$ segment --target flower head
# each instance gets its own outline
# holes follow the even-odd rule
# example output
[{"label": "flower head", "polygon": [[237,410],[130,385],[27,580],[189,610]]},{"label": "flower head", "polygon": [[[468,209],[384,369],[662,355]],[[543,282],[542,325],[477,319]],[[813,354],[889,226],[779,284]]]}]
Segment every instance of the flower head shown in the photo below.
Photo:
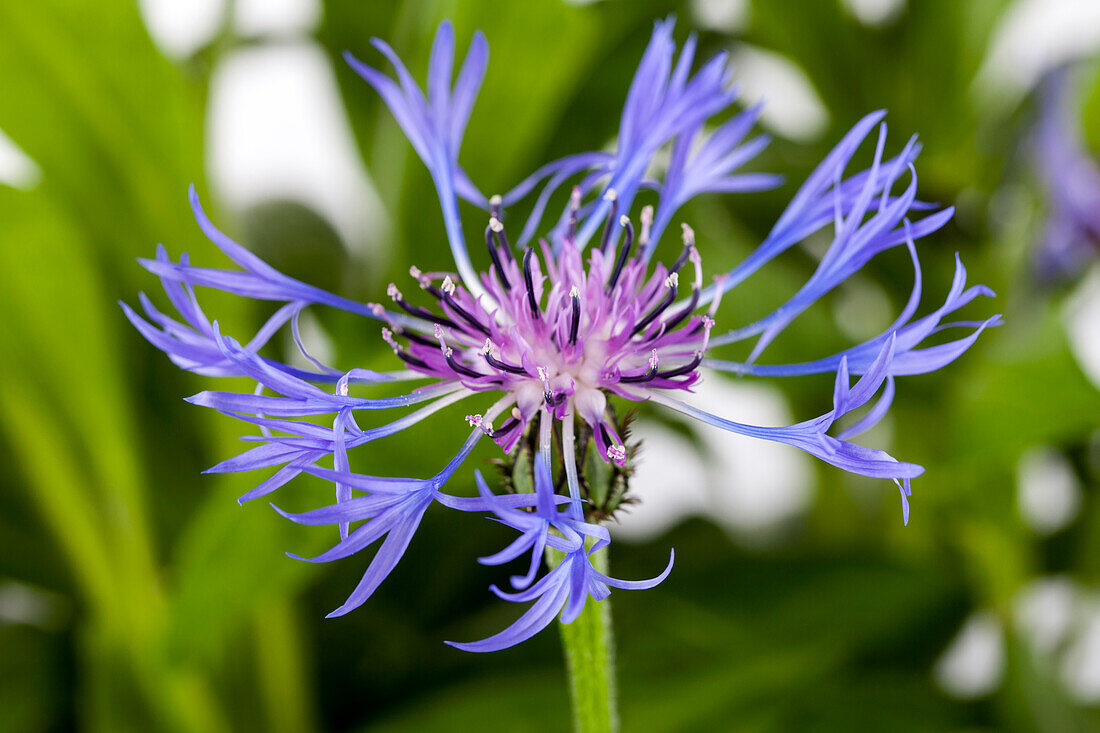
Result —
[{"label": "flower head", "polygon": [[[534,603],[515,625],[484,641],[454,646],[485,652],[527,639],[558,615],[566,624],[577,616],[589,597],[601,600],[614,588],[650,588],[671,570],[650,581],[621,582],[595,570],[590,557],[611,541],[599,522],[621,502],[621,490],[598,492],[583,471],[592,450],[624,486],[632,451],[613,403],[651,401],[733,433],[789,444],[847,471],[897,481],[908,518],[909,481],[924,469],[849,440],[888,412],[898,376],[933,371],[955,360],[997,316],[981,322],[943,322],[952,313],[989,289],[966,285],[962,264],[944,304],[922,318],[913,318],[921,298],[921,273],[914,242],[942,227],[952,214],[916,200],[915,138],[893,158],[885,158],[886,128],[878,111],[859,121],[806,179],[759,248],[736,268],[708,278],[690,225],[665,233],[682,204],[703,193],[760,190],[780,183],[775,175],[735,172],[768,143],[763,136],[744,142],[758,114],[755,106],[708,130],[708,122],[735,102],[723,55],[693,71],[694,36],[676,56],[672,20],[657,23],[625,101],[615,152],[585,152],[545,165],[504,195],[484,197],[458,164],[462,136],[487,65],[488,44],[478,33],[452,85],[453,30],[444,22],[432,50],[426,97],[387,44],[373,42],[395,67],[398,82],[348,55],[349,64],[380,94],[433,176],[456,272],[428,273],[412,267],[409,287],[389,284],[390,306],[360,303],[322,291],[277,272],[213,227],[190,192],[200,228],[242,269],[216,270],[170,260],[163,248],[143,265],[159,276],[182,322],[162,314],[142,295],[145,317],[122,305],[133,324],[180,367],[210,376],[247,376],[257,383],[253,392],[205,391],[189,400],[257,426],[256,446],[209,469],[216,472],[276,469],[240,500],[263,497],[304,471],[334,483],[335,504],[286,518],[300,523],[338,525],[340,541],[312,561],[341,559],[382,541],[359,585],[334,616],[363,604],[396,565],[430,506],[489,514],[521,536],[484,563],[508,562],[530,552],[527,570],[501,598]],[[781,365],[757,363],[765,348],[791,321],[879,253],[903,245],[912,258],[916,280],[909,300],[890,328],[867,342],[814,361]],[[835,373],[831,411],[788,427],[753,426],[711,413],[679,399],[703,376],[702,369],[771,376]],[[392,478],[352,472],[348,453],[467,400],[475,404],[463,411],[472,431],[453,459],[430,479]],[[831,225],[831,243],[811,279],[780,308],[751,324],[720,330],[722,296],[779,254]],[[309,356],[298,334],[298,314],[314,304],[345,310],[381,322],[381,339],[402,363],[397,371],[337,370]],[[479,473],[477,498],[445,494],[443,487],[483,436],[533,464],[533,491],[494,494]],[[283,304],[247,343],[225,336],[197,304],[195,285]],[[312,369],[295,368],[258,354],[267,340],[287,324]],[[459,215],[459,198],[487,211],[481,271],[476,270]],[[506,226],[507,208],[542,187],[514,244]],[[420,379],[428,383],[397,397],[358,396],[375,384]],[[849,160],[877,126],[872,166],[844,177]],[[750,358],[742,362],[722,359],[717,351],[727,344],[756,338]],[[671,147],[670,163],[660,181],[645,177],[655,155]],[[360,427],[372,411],[411,408],[401,416],[373,427]],[[559,214],[546,216],[554,193],[572,181],[571,195]],[[867,413],[848,429],[834,434],[837,419],[870,403]],[[965,331],[956,339],[922,347],[930,335],[949,329]],[[644,189],[656,191],[657,203],[634,212],[635,197]],[[547,551],[558,552],[559,562],[536,582]],[[663,263],[656,257],[663,242],[670,256]],[[554,464],[562,466],[558,484],[551,479]],[[332,456],[332,469],[317,465]]]}]

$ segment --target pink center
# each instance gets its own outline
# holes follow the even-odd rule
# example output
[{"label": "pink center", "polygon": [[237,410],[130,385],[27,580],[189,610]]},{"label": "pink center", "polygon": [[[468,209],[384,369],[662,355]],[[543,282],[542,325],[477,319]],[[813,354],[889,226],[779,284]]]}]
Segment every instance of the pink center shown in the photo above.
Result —
[{"label": "pink center", "polygon": [[[498,428],[476,421],[508,452],[543,405],[559,420],[574,411],[591,426],[600,454],[621,466],[627,454],[607,410],[607,392],[637,401],[640,388],[687,389],[695,382],[713,321],[710,315],[695,315],[702,283],[701,265],[691,230],[684,225],[684,250],[670,269],[658,263],[650,273],[646,261],[633,256],[634,228],[625,216],[618,221],[624,230],[623,242],[616,248],[607,225],[601,246],[591,248],[585,271],[581,248],[576,245],[571,225],[556,254],[545,240],[540,240],[541,260],[533,248],[527,248],[519,262],[513,256],[499,219],[494,217],[485,233],[494,267],[480,276],[486,294],[475,299],[451,274],[410,272],[438,302],[437,312],[409,304],[393,283],[388,294],[409,314],[435,324],[434,339],[405,328],[393,327],[408,343],[400,346],[389,329],[383,329],[383,337],[411,369],[445,380],[457,380],[472,391],[507,391],[516,401],[510,418]],[[695,272],[689,300],[676,302],[680,286],[680,270],[690,262]],[[638,251],[644,250],[652,212],[645,208]]]}]

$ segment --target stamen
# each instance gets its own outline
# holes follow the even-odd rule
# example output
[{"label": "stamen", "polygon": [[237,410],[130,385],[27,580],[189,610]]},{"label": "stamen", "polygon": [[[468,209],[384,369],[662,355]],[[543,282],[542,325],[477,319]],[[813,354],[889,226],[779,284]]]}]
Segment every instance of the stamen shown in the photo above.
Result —
[{"label": "stamen", "polygon": [[413,342],[430,347],[435,345],[429,338],[421,334],[405,329],[399,329],[397,333],[411,342]]},{"label": "stamen", "polygon": [[489,336],[491,332],[488,327],[459,304],[453,296],[456,289],[455,285],[448,275],[442,284],[441,299],[454,311],[458,314],[463,321],[485,336]]},{"label": "stamen", "polygon": [[626,456],[625,446],[621,445],[608,446],[607,453],[607,457],[611,460],[619,464],[624,463]]},{"label": "stamen", "polygon": [[386,316],[384,307],[377,303],[372,302],[367,304],[367,306],[370,310],[373,316],[377,318],[389,320]]},{"label": "stamen", "polygon": [[728,273],[724,273],[714,277],[715,291],[714,298],[708,310],[708,316],[712,318],[716,315],[719,305],[725,292],[724,284],[729,277]]},{"label": "stamen", "polygon": [[678,274],[674,272],[666,278],[665,283],[668,290],[661,302],[634,327],[631,335],[635,335],[643,331],[647,327],[663,312],[669,307],[676,298],[678,282]]},{"label": "stamen", "polygon": [[[486,227],[485,234],[486,245],[494,268],[505,292],[509,292],[511,288],[511,284],[502,265],[497,247],[493,236],[492,223]],[[490,220],[499,223],[495,218]]]},{"label": "stamen", "polygon": [[617,200],[617,193],[614,188],[610,188],[604,193],[603,200],[611,202],[610,210],[605,225],[600,246],[600,251],[606,251],[608,245],[611,237],[611,232],[616,219],[618,205]]},{"label": "stamen", "polygon": [[401,348],[394,338],[390,329],[384,327],[381,332],[384,342],[391,346],[391,347],[396,354],[400,352]]},{"label": "stamen", "polygon": [[682,223],[682,236],[684,247],[680,255],[669,270],[672,272],[678,272],[686,263],[690,257],[695,245],[695,235],[693,229],[685,223]]},{"label": "stamen", "polygon": [[687,374],[695,370],[699,365],[703,358],[703,351],[695,351],[693,357],[693,359],[688,363],[680,367],[670,370],[662,372],[657,372],[657,377],[666,379]]},{"label": "stamen", "polygon": [[511,250],[502,221],[498,217],[494,216],[490,218],[489,227],[492,231],[496,239],[498,245],[505,253],[511,259]]},{"label": "stamen", "polygon": [[693,244],[688,254],[689,261],[692,263],[695,271],[695,278],[693,282],[693,289],[700,289],[702,286],[703,274],[702,276],[701,258],[696,247]]},{"label": "stamen", "polygon": [[657,354],[657,350],[653,349],[650,357],[648,369],[642,375],[636,375],[620,376],[619,382],[634,383],[639,383],[651,381],[657,375],[659,366],[659,358]]},{"label": "stamen", "polygon": [[506,421],[500,428],[495,431],[495,435],[499,437],[507,434],[520,425],[520,421],[513,417]]},{"label": "stamen", "polygon": [[569,293],[571,301],[571,317],[569,335],[569,344],[574,345],[577,341],[581,315],[580,292],[576,285],[573,285]]},{"label": "stamen", "polygon": [[394,283],[390,283],[387,289],[387,294],[408,314],[427,320],[436,324],[451,327],[456,327],[456,324],[446,317],[440,316],[424,308],[414,306],[405,301],[401,293]]},{"label": "stamen", "polygon": [[607,286],[607,292],[611,292],[615,287],[628,257],[633,243],[634,235],[634,229],[628,217],[624,214],[620,219],[620,224],[625,230],[625,237],[623,245],[619,253],[611,276]]},{"label": "stamen", "polygon": [[480,373],[457,361],[454,356],[453,350],[448,347],[444,349],[443,353],[446,361],[453,371],[474,378],[481,378],[489,375]]},{"label": "stamen", "polygon": [[400,347],[395,340],[391,331],[387,328],[382,328],[382,334],[383,340],[392,348],[396,356],[406,363],[430,371],[430,367],[422,360],[413,356]]},{"label": "stamen", "polygon": [[537,368],[537,374],[544,387],[544,398],[548,406],[553,407],[557,404],[555,393],[554,393],[549,384],[549,378],[547,370],[541,366]]},{"label": "stamen", "polygon": [[715,322],[713,319],[708,316],[704,316],[703,321],[704,333],[704,337],[700,352],[705,354],[708,348],[710,334]]},{"label": "stamen", "polygon": [[698,306],[702,289],[696,285],[693,286],[690,302],[674,316],[666,321],[664,324],[666,332],[672,331],[691,315]]},{"label": "stamen", "polygon": [[571,242],[575,241],[578,213],[581,203],[581,192],[579,187],[574,186],[571,193],[569,203],[569,211],[570,211],[566,236],[566,239]]},{"label": "stamen", "polygon": [[482,349],[482,353],[486,361],[493,367],[499,370],[505,371],[519,375],[527,376],[526,370],[520,366],[509,364],[495,357],[492,353],[493,345],[491,339],[487,339]]},{"label": "stamen", "polygon": [[643,207],[640,215],[641,229],[638,240],[639,248],[638,256],[641,256],[649,242],[654,213],[654,209],[652,205],[647,205]]},{"label": "stamen", "polygon": [[528,302],[531,312],[533,318],[538,319],[540,315],[539,305],[535,295],[532,268],[531,262],[533,254],[533,247],[527,247],[524,254],[522,266]]}]

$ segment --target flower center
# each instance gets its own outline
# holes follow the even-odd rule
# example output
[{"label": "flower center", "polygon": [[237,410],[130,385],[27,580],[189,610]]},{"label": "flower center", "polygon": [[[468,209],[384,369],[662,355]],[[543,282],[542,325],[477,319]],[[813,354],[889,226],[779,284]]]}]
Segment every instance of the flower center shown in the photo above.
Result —
[{"label": "flower center", "polygon": [[[645,252],[653,209],[643,208],[637,249],[634,228],[628,216],[616,217],[613,191],[607,192],[612,204],[600,244],[589,249],[585,268],[584,253],[576,241],[576,215],[580,202],[579,192],[573,191],[570,220],[554,246],[542,239],[537,250],[529,246],[517,261],[502,225],[497,200],[485,236],[493,268],[479,277],[486,293],[476,298],[449,273],[425,273],[414,267],[409,272],[438,303],[435,310],[410,304],[393,283],[387,293],[403,311],[425,322],[423,332],[395,325],[383,330],[383,337],[410,368],[441,379],[457,380],[472,391],[507,391],[516,401],[510,416],[499,428],[481,425],[508,452],[537,412],[544,407],[559,420],[574,411],[590,425],[602,456],[621,465],[627,453],[606,410],[608,393],[638,401],[640,389],[687,389],[696,381],[718,303],[717,298],[706,315],[696,315],[702,284],[701,263],[690,227],[683,225],[683,251],[670,268],[658,263],[651,269],[639,253]],[[678,303],[682,271],[690,263],[693,274],[690,297]]]}]

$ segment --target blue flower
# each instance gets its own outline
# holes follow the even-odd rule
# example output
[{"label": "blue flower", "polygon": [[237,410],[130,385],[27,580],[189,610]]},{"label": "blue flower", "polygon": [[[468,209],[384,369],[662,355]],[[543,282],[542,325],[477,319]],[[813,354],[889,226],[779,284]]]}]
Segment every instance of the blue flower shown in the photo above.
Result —
[{"label": "blue flower", "polygon": [[1081,134],[1079,100],[1073,92],[1071,68],[1063,66],[1048,73],[1040,84],[1040,116],[1035,126],[1033,144],[1036,167],[1046,189],[1048,214],[1043,235],[1036,253],[1036,272],[1041,281],[1051,282],[1061,280],[1076,274],[1100,253],[1100,166],[1090,155]]},{"label": "blue flower", "polygon": [[[778,176],[737,171],[768,144],[765,136],[747,139],[760,110],[754,106],[712,125],[737,99],[722,55],[693,70],[695,39],[690,37],[677,57],[669,20],[658,22],[626,97],[614,152],[582,152],[545,165],[504,195],[486,198],[458,164],[462,138],[487,67],[488,45],[478,32],[452,84],[455,41],[450,23],[441,25],[432,48],[426,96],[387,44],[373,41],[396,70],[397,81],[349,55],[347,61],[382,97],[435,181],[455,273],[409,272],[426,305],[416,304],[391,283],[392,308],[349,300],[285,276],[221,233],[205,216],[192,189],[191,203],[200,228],[240,269],[224,270],[193,266],[185,255],[173,262],[162,247],[144,266],[158,276],[180,320],[163,314],[142,294],[143,316],[122,304],[133,325],[181,368],[212,377],[247,377],[257,385],[252,392],[204,391],[188,399],[256,427],[249,449],[207,470],[214,472],[274,471],[240,499],[244,502],[270,493],[305,471],[333,483],[336,503],[301,514],[281,513],[296,523],[337,525],[340,540],[312,562],[342,559],[381,542],[358,587],[332,615],[341,615],[362,604],[397,565],[430,507],[482,513],[521,533],[513,543],[481,562],[494,565],[527,556],[525,574],[512,577],[512,591],[493,590],[507,600],[533,603],[514,625],[484,641],[453,645],[473,652],[499,649],[524,641],[557,617],[569,624],[590,599],[603,600],[613,588],[648,588],[663,580],[672,566],[650,581],[619,581],[595,570],[591,558],[611,541],[579,469],[590,441],[598,459],[623,467],[629,454],[608,400],[651,401],[730,432],[791,445],[851,473],[896,481],[907,521],[910,481],[924,469],[850,440],[888,412],[900,376],[937,370],[958,358],[997,317],[947,323],[946,318],[989,289],[967,285],[961,262],[943,305],[915,319],[923,290],[915,242],[940,229],[953,215],[916,199],[916,138],[887,159],[884,112],[872,112],[855,125],[802,184],[762,244],[738,266],[706,283],[693,231],[682,223],[678,253],[669,266],[653,260],[675,215],[686,202],[704,193],[757,191],[779,185]],[[758,364],[766,347],[800,314],[885,250],[905,246],[913,261],[915,283],[907,303],[890,327],[874,338],[820,359],[792,364]],[[747,425],[679,400],[703,376],[702,368],[760,376],[836,375],[831,410],[813,419],[780,428]],[[393,435],[459,403],[490,395],[489,407],[465,416],[473,429],[455,457],[428,479],[369,476],[351,470],[351,450]],[[716,333],[722,296],[779,254],[831,226],[831,242],[812,277],[782,306],[755,323]],[[396,371],[337,370],[308,354],[297,331],[300,312],[315,305],[345,310],[380,322],[382,339],[401,362]],[[479,473],[476,498],[445,493],[444,486],[484,436],[506,452],[534,449],[534,492],[494,494]],[[281,304],[249,339],[232,339],[199,307],[196,285]],[[487,211],[485,270],[475,269],[460,218],[459,199]],[[258,353],[275,333],[288,327],[310,368],[293,367]],[[540,189],[515,245],[505,232],[505,210]],[[877,127],[871,167],[845,175],[852,156]],[[720,358],[722,346],[756,338],[750,357],[741,362]],[[407,381],[426,382],[397,397],[369,397],[376,386]],[[570,184],[569,204],[548,218],[553,193]],[[372,411],[411,408],[400,416],[361,427]],[[658,203],[641,209],[636,224],[628,214],[643,190]],[[866,412],[845,431],[833,430],[838,419],[866,406]],[[646,177],[663,150],[671,151],[664,175]],[[560,495],[551,479],[551,465],[560,465],[566,477]],[[930,336],[952,330],[963,334],[925,346]],[[560,561],[538,578],[546,556],[556,554]],[[527,244],[541,230],[538,248]]]}]

